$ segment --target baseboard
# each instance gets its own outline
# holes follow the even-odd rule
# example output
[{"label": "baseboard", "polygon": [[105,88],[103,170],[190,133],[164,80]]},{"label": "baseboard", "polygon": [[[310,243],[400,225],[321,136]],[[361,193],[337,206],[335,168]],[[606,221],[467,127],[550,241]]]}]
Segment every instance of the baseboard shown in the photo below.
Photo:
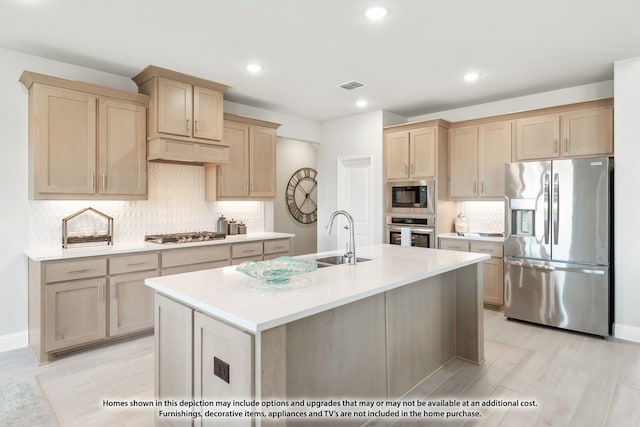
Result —
[{"label": "baseboard", "polygon": [[614,324],[614,334],[615,338],[618,338],[624,340],[640,343],[640,327],[625,325],[618,324]]},{"label": "baseboard", "polygon": [[8,351],[29,346],[28,345],[28,331],[24,331],[0,336],[0,352]]}]

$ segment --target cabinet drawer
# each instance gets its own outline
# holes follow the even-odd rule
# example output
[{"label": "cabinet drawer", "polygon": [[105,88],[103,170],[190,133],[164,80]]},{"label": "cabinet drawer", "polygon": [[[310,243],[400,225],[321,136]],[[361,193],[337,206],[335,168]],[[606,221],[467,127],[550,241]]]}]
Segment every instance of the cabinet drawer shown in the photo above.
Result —
[{"label": "cabinet drawer", "polygon": [[165,268],[162,268],[162,274],[163,276],[167,275],[184,273],[189,272],[211,269],[228,266],[230,265],[228,258],[226,260],[203,263],[184,265]]},{"label": "cabinet drawer", "polygon": [[87,278],[94,277],[105,276],[107,272],[107,262],[106,258],[92,259],[79,259],[50,262],[46,263],[45,268],[45,277],[47,283]]},{"label": "cabinet drawer", "polygon": [[284,252],[280,253],[266,254],[262,257],[264,261],[271,260],[281,257],[288,256],[290,256],[290,252]]},{"label": "cabinet drawer", "polygon": [[210,246],[202,246],[168,250],[162,252],[162,268],[172,267],[176,266],[194,264],[218,261],[229,259],[229,245],[212,245]]},{"label": "cabinet drawer", "polygon": [[285,252],[290,252],[290,239],[280,239],[278,240],[272,240],[264,241],[264,253],[265,255],[269,254]]},{"label": "cabinet drawer", "polygon": [[489,242],[476,241],[472,241],[470,245],[470,251],[473,252],[484,253],[489,254],[493,257],[503,258],[503,246],[501,243]]},{"label": "cabinet drawer", "polygon": [[263,241],[257,242],[251,242],[235,244],[232,245],[231,250],[232,258],[253,257],[258,255],[262,256],[263,252]]},{"label": "cabinet drawer", "polygon": [[243,262],[248,261],[256,262],[263,261],[263,256],[261,255],[254,255],[256,256],[252,256],[241,258],[236,258],[232,259],[232,265],[237,265]]},{"label": "cabinet drawer", "polygon": [[109,274],[117,274],[149,270],[157,270],[158,266],[158,252],[153,252],[151,253],[147,253],[131,255],[118,256],[109,258]]},{"label": "cabinet drawer", "polygon": [[468,252],[469,250],[469,241],[464,240],[448,239],[440,239],[440,249],[453,250]]}]

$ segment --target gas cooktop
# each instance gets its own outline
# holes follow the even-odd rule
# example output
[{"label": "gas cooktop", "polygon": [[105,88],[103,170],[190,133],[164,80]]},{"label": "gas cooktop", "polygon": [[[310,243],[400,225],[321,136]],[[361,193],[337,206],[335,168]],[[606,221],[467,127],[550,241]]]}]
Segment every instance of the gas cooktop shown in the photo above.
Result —
[{"label": "gas cooktop", "polygon": [[199,242],[213,240],[225,239],[225,233],[217,232],[202,231],[200,232],[193,232],[175,233],[165,234],[145,235],[145,241],[148,242],[161,244],[174,243],[186,243]]}]

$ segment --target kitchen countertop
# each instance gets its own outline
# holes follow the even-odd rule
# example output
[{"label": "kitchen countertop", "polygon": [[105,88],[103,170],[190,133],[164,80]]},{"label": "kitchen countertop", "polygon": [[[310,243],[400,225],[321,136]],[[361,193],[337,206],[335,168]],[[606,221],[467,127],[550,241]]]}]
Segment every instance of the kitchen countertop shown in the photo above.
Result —
[{"label": "kitchen countertop", "polygon": [[483,241],[500,243],[504,243],[504,237],[498,237],[482,236],[478,233],[466,233],[462,236],[460,236],[456,233],[444,233],[442,234],[438,234],[438,238],[454,239]]},{"label": "kitchen countertop", "polygon": [[254,233],[228,236],[224,239],[199,242],[185,243],[175,243],[161,244],[145,242],[144,241],[138,242],[120,243],[112,245],[88,246],[83,246],[73,247],[66,249],[61,248],[49,249],[31,249],[24,252],[26,256],[35,261],[45,261],[95,256],[114,255],[126,253],[164,250],[202,246],[238,243],[260,240],[267,240],[285,238],[293,238],[295,234],[271,232],[258,232]]},{"label": "kitchen countertop", "polygon": [[[321,268],[314,272],[293,276],[287,284],[270,285],[263,281],[257,280],[237,271],[235,266],[146,279],[145,283],[156,291],[205,313],[221,319],[250,333],[256,333],[418,281],[490,259],[488,254],[470,253],[390,245],[374,245],[357,249],[357,256],[372,259],[353,265],[339,265]],[[299,257],[303,260],[344,253],[341,250]]]}]

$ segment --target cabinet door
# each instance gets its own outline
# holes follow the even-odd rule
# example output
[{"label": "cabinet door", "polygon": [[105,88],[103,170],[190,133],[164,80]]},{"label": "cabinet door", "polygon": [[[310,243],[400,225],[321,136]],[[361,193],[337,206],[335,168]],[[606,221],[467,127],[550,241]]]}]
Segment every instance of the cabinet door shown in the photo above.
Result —
[{"label": "cabinet door", "polygon": [[385,149],[386,171],[386,180],[401,179],[405,179],[409,177],[409,131],[401,131],[399,132],[392,132],[385,135]]},{"label": "cabinet door", "polygon": [[224,142],[229,145],[229,151],[230,163],[218,165],[217,188],[219,197],[248,197],[249,193],[249,126],[229,121],[224,121]]},{"label": "cabinet door", "polygon": [[110,323],[109,336],[115,336],[153,328],[154,317],[153,300],[153,290],[144,284],[145,278],[155,277],[159,275],[157,270],[133,273],[112,276],[109,278],[110,296]]},{"label": "cabinet door", "polygon": [[249,150],[250,194],[251,197],[275,197],[276,137],[275,129],[264,128],[253,126],[249,126],[249,136],[250,146]]},{"label": "cabinet door", "polygon": [[484,302],[495,305],[503,305],[504,300],[503,293],[503,261],[499,258],[492,258],[484,262],[483,266],[484,288]]},{"label": "cabinet door", "polygon": [[449,194],[450,198],[476,198],[478,194],[478,126],[470,126],[472,127],[456,128],[451,130],[451,138],[449,147],[450,161],[450,169]]},{"label": "cabinet door", "polygon": [[31,108],[33,113],[30,131],[34,146],[34,198],[46,198],[48,193],[75,194],[91,194],[95,192],[96,172],[96,113],[97,97],[83,93],[34,84],[32,88]]},{"label": "cabinet door", "polygon": [[45,351],[49,352],[67,347],[78,345],[101,339],[106,337],[106,278],[94,278],[46,285],[45,308],[46,327],[45,340]]},{"label": "cabinet door", "polygon": [[192,86],[188,84],[160,77],[158,81],[158,132],[186,136],[191,136],[192,130]]},{"label": "cabinet door", "polygon": [[559,131],[560,120],[559,115],[546,115],[523,118],[516,120],[516,160],[522,160],[543,159],[556,158],[560,157],[559,140],[560,136]]},{"label": "cabinet door", "polygon": [[504,187],[505,163],[511,162],[512,132],[512,121],[507,121],[485,125],[480,128],[479,162],[480,172],[480,197],[495,198],[504,197],[505,192]]},{"label": "cabinet door", "polygon": [[220,92],[205,88],[193,86],[193,136],[197,138],[220,141],[223,135],[223,96]]},{"label": "cabinet door", "polygon": [[422,179],[435,177],[435,135],[436,137],[435,127],[430,127],[410,131],[410,174],[413,179]]},{"label": "cabinet door", "polygon": [[155,330],[154,348],[155,366],[155,397],[160,400],[167,399],[184,399],[188,400],[192,399],[193,377],[193,310],[175,301],[156,293],[154,297],[155,314],[154,318]]},{"label": "cabinet door", "polygon": [[146,147],[146,108],[143,106],[110,99],[99,99],[99,122],[98,157],[99,161],[98,186],[98,192],[103,194],[124,195],[138,195],[143,196],[147,194],[146,175],[147,158]]},{"label": "cabinet door", "polygon": [[[195,400],[205,400],[216,401],[236,399],[242,399],[251,400],[254,396],[253,392],[254,380],[254,351],[253,336],[198,312],[194,316],[194,391],[193,396]],[[246,417],[232,420],[225,420],[210,418],[200,418],[201,425],[220,425],[253,426],[252,418]],[[228,381],[216,375],[215,358],[228,365]]]},{"label": "cabinet door", "polygon": [[613,154],[613,117],[612,108],[608,107],[571,112],[562,115],[562,134],[563,156],[571,156],[609,155]]}]

